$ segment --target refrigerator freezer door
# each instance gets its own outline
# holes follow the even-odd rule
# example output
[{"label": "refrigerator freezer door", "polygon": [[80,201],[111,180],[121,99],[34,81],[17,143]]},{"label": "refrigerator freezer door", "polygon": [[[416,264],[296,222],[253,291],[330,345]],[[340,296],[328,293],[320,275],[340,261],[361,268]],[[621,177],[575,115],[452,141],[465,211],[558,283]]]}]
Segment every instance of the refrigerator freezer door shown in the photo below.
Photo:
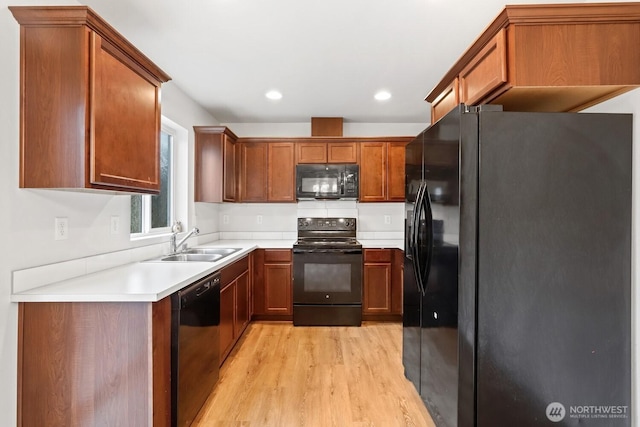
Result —
[{"label": "refrigerator freezer door", "polygon": [[433,418],[438,426],[457,426],[459,378],[458,359],[458,252],[460,212],[459,200],[460,122],[459,111],[444,117],[424,133],[424,150],[425,164],[424,169],[425,187],[423,203],[419,207],[421,219],[418,233],[421,252],[420,256],[425,289],[422,301],[421,336],[421,396]]},{"label": "refrigerator freezer door", "polygon": [[420,361],[421,351],[420,330],[422,294],[420,286],[416,280],[414,269],[415,264],[414,255],[414,235],[413,228],[415,205],[418,191],[423,181],[423,135],[421,134],[406,146],[405,167],[405,247],[403,290],[403,345],[402,356],[405,375],[414,385],[417,391],[420,392]]}]

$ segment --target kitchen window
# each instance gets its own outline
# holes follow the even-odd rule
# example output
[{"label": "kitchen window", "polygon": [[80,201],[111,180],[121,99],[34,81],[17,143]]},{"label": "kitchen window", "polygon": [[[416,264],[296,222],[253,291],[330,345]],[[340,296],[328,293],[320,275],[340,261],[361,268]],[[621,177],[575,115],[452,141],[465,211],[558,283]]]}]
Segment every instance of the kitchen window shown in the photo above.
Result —
[{"label": "kitchen window", "polygon": [[165,120],[163,120],[160,142],[160,179],[161,183],[160,194],[156,195],[131,195],[131,224],[130,231],[133,238],[170,232],[171,226],[175,219],[175,205],[174,200],[176,151],[175,142],[177,130],[165,125]]}]

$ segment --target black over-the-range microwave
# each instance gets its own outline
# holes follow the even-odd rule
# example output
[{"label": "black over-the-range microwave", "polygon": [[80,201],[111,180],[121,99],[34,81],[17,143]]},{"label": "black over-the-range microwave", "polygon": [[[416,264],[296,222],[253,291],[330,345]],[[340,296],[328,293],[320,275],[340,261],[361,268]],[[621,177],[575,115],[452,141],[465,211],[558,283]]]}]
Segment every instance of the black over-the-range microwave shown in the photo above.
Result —
[{"label": "black over-the-range microwave", "polygon": [[358,200],[359,182],[358,178],[359,172],[359,166],[356,164],[300,164],[296,166],[296,196],[298,200],[330,199],[351,200]]}]

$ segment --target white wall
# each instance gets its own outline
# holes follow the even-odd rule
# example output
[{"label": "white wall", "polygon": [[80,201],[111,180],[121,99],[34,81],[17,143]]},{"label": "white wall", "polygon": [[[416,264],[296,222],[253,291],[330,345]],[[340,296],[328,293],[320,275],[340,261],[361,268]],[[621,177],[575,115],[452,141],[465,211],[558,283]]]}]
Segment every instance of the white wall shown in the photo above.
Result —
[{"label": "white wall", "polygon": [[[307,137],[311,136],[311,123],[309,118],[309,122],[301,123],[224,123],[239,137]],[[345,122],[343,125],[343,136],[348,137],[389,136],[415,136],[427,127],[427,123],[355,123]]]},{"label": "white wall", "polygon": [[[167,237],[135,242],[130,241],[128,232],[130,211],[129,197],[120,195],[78,193],[47,190],[18,189],[19,163],[19,26],[6,6],[13,5],[79,4],[75,1],[47,0],[28,1],[24,0],[0,1],[0,109],[0,127],[5,133],[0,146],[0,224],[4,224],[0,249],[0,353],[0,425],[16,425],[17,355],[17,304],[10,302],[12,271],[92,255],[123,251],[142,245],[165,243]],[[172,82],[163,86],[162,101],[162,113],[188,132],[188,148],[185,159],[193,166],[193,125],[218,124],[217,120],[192,101]],[[218,232],[217,205],[195,205],[191,203],[188,209],[188,221],[198,223],[204,233]],[[54,219],[57,215],[67,217],[69,221],[69,239],[56,242],[53,237]],[[109,222],[112,215],[119,215],[121,233],[116,235],[109,234]],[[193,200],[193,181],[191,177],[185,199]]]},{"label": "white wall", "polygon": [[632,299],[631,303],[632,311],[632,410],[633,421],[632,425],[636,426],[640,425],[640,416],[638,412],[640,408],[640,383],[639,379],[640,363],[640,295],[637,288],[640,283],[640,231],[640,175],[639,171],[640,163],[640,88],[622,95],[586,110],[588,112],[623,113],[633,113],[633,174],[632,203],[632,226],[633,230],[632,247]]}]

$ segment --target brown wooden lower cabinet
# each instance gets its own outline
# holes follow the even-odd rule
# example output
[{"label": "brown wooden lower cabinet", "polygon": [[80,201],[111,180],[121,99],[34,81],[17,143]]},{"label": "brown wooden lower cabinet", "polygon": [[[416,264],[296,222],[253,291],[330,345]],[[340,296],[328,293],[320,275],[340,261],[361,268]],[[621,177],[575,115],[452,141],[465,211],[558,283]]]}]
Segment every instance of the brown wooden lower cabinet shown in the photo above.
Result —
[{"label": "brown wooden lower cabinet", "polygon": [[402,312],[402,283],[403,251],[396,249],[364,249],[363,287],[363,320],[369,320],[396,321],[401,320]]},{"label": "brown wooden lower cabinet", "polygon": [[220,289],[220,325],[219,329],[220,335],[220,364],[222,365],[227,354],[229,353],[234,341],[234,321],[235,291],[235,281]]},{"label": "brown wooden lower cabinet", "polygon": [[220,364],[221,366],[244,331],[250,320],[250,276],[251,254],[222,269],[220,301]]},{"label": "brown wooden lower cabinet", "polygon": [[18,331],[18,426],[133,425],[170,426],[171,419],[170,412],[171,302],[168,296],[159,302],[62,302],[20,303]]},{"label": "brown wooden lower cabinet", "polygon": [[293,309],[292,300],[292,251],[288,249],[258,249],[254,254],[254,288],[253,299],[254,307],[253,318],[257,320],[292,320]]}]

